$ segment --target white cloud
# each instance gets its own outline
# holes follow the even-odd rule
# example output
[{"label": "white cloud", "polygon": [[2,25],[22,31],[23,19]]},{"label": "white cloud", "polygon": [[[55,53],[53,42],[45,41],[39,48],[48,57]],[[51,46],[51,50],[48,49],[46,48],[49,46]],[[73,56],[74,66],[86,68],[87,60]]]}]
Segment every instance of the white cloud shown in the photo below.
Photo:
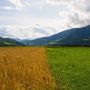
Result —
[{"label": "white cloud", "polygon": [[90,24],[90,7],[89,3],[90,5],[90,0],[78,0],[72,5],[69,17],[72,23],[73,22],[75,23],[73,24],[78,24],[85,25]]},{"label": "white cloud", "polygon": [[25,4],[22,3],[21,0],[9,0],[9,2],[13,4],[16,8],[17,9],[21,9],[25,7]]},{"label": "white cloud", "polygon": [[[64,7],[68,9],[66,11],[62,10],[64,11],[59,11],[59,15],[60,17],[64,17],[66,19],[67,23],[68,24],[73,27],[76,26],[84,26],[90,24],[90,0],[72,0],[73,3],[69,2],[70,0],[69,1],[67,0],[63,0],[63,2],[66,2],[64,3],[68,2],[66,3],[68,4]],[[55,2],[60,2],[58,3],[62,2],[62,0],[49,0]]]},{"label": "white cloud", "polygon": [[64,10],[60,11],[59,10],[59,14],[60,18],[64,17],[66,19],[65,23],[67,20],[67,24],[71,25],[69,24],[71,24],[72,27],[73,25],[76,26],[85,25],[90,24],[90,0],[46,0],[48,4],[55,5],[61,5],[59,6],[63,5]]},{"label": "white cloud", "polygon": [[69,3],[73,3],[75,1],[71,0],[46,0],[47,4],[56,5],[65,4]]},{"label": "white cloud", "polygon": [[[0,23],[3,24],[11,24],[11,26],[5,26],[6,30],[8,30],[10,35],[14,37],[25,38],[35,38],[37,37],[51,35],[62,31],[63,30],[74,27],[78,26],[82,26],[85,25],[90,24],[90,0],[4,0],[5,4],[4,2],[2,6],[0,2],[0,8],[1,14],[0,19]],[[21,26],[13,26],[14,24],[21,25]],[[18,11],[18,12],[14,10],[23,10],[20,12]],[[5,10],[12,10],[10,11],[3,11]],[[40,26],[36,26],[37,23]],[[23,25],[24,25],[26,26],[23,27]],[[30,26],[27,26],[28,25]]]},{"label": "white cloud", "polygon": [[2,5],[0,7],[1,10],[20,10],[26,7],[27,5],[27,7],[30,6],[30,3],[27,2],[27,0],[23,1],[24,0],[4,0],[3,4],[1,1]]},{"label": "white cloud", "polygon": [[15,8],[13,7],[7,6],[3,6],[5,7],[0,7],[1,10],[15,10]]},{"label": "white cloud", "polygon": [[57,33],[61,32],[65,27],[64,26],[62,27],[58,26],[60,25],[55,25],[51,26],[50,24],[46,25],[41,25],[37,24],[31,25],[33,24],[29,25],[0,25],[0,36],[9,38],[13,38],[26,39],[36,39],[37,38],[49,36],[54,34]]}]

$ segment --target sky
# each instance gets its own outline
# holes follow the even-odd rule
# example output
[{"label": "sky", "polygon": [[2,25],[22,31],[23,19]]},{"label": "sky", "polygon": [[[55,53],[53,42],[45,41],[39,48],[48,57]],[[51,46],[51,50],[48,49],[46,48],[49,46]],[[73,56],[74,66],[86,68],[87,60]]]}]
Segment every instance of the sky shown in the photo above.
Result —
[{"label": "sky", "polygon": [[[54,34],[70,28],[79,27],[85,26],[90,24],[90,0],[0,0],[0,35],[2,36],[9,37],[9,36],[14,38],[18,37],[22,39],[26,39],[27,38],[32,39],[41,37],[46,36],[52,35]],[[5,32],[9,33],[8,36]],[[2,32],[4,32],[3,36],[2,33]]]}]

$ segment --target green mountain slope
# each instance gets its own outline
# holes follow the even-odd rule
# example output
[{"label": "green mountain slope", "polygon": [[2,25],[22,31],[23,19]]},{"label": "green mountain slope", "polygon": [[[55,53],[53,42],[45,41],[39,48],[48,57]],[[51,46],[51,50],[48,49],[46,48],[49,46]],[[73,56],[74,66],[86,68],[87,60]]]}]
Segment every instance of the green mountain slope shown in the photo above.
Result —
[{"label": "green mountain slope", "polygon": [[0,37],[0,46],[16,46],[25,45],[21,43],[16,41],[17,40],[6,38],[4,38]]},{"label": "green mountain slope", "polygon": [[66,30],[57,34],[53,35],[49,37],[45,37],[33,40],[24,40],[21,42],[27,45],[36,45],[34,46],[41,45],[88,45],[89,47],[90,43],[90,25],[85,27],[79,28],[75,28],[68,30]]}]

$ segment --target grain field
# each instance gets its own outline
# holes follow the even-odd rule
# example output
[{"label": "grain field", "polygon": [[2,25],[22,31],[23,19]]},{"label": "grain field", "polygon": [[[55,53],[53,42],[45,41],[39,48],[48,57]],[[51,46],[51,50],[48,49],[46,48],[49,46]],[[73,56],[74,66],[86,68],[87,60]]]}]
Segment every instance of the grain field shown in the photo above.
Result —
[{"label": "grain field", "polygon": [[48,66],[46,58],[45,48],[33,47],[7,47],[3,47],[1,48],[0,49],[0,90],[54,90],[55,86],[55,83],[52,77],[51,76]]}]

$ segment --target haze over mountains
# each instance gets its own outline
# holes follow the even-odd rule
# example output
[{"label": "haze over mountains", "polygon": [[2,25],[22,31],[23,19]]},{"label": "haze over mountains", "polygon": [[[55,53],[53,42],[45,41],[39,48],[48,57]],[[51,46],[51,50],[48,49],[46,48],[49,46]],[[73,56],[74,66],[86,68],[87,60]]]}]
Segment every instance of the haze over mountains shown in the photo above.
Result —
[{"label": "haze over mountains", "polygon": [[30,39],[30,40],[38,38],[43,37],[49,36],[54,34],[57,33],[62,32],[60,31],[64,30],[64,28],[67,28],[63,26],[62,28],[58,25],[53,25],[55,26],[51,25],[52,26],[48,25],[41,25],[37,24],[35,25],[28,25],[24,26],[20,25],[22,26],[18,25],[0,25],[0,36],[7,38],[10,38],[17,39],[17,38],[22,40],[23,39]]},{"label": "haze over mountains", "polygon": [[13,39],[8,38],[4,38],[0,37],[0,46],[20,46],[25,45]]},{"label": "haze over mountains", "polygon": [[[14,39],[19,41],[25,39],[25,44],[27,45],[48,45],[46,44],[52,45],[56,44],[58,45],[71,44],[72,41],[73,41],[73,44],[76,44],[80,42],[81,45],[81,39],[78,42],[74,40],[75,41],[68,38],[66,33],[69,33],[70,37],[73,35],[77,36],[74,34],[77,32],[78,36],[81,36],[80,32],[74,31],[72,28],[82,27],[83,26],[90,25],[90,0],[0,0],[0,36],[3,38],[9,38]],[[85,32],[82,32],[83,36],[83,38],[86,38],[83,33]],[[89,40],[86,39],[82,42],[85,42]],[[63,30],[69,30],[69,29],[71,30],[67,32]],[[39,40],[38,41],[38,42],[34,40],[33,39]],[[62,33],[64,34],[62,37]],[[56,39],[53,37],[57,37]],[[40,41],[44,39],[44,41]],[[76,38],[80,38],[81,37],[78,37]],[[65,39],[63,39],[64,36]],[[73,39],[75,39],[74,36]],[[67,37],[68,40],[66,40]],[[45,38],[42,37],[47,37]],[[36,38],[41,38],[39,39]],[[27,43],[28,40],[28,44]],[[65,32],[62,32],[63,31]],[[40,42],[42,43],[39,43]]]},{"label": "haze over mountains", "polygon": [[[4,29],[2,32],[0,31],[1,36],[0,39],[0,45],[2,46],[6,45],[5,46],[9,45],[8,46],[10,45],[15,46],[26,45],[39,46],[43,46],[47,45],[54,46],[66,45],[66,46],[70,45],[73,46],[71,45],[78,46],[76,45],[83,46],[90,46],[90,25],[87,26],[79,28],[74,28],[63,31],[53,35],[47,37],[37,38],[33,40],[27,39],[20,40],[20,38],[16,37],[18,38],[14,38],[14,32],[13,34]],[[32,28],[35,30],[36,34],[38,30],[40,34],[41,31],[42,35],[44,33],[48,34],[47,31],[49,30],[46,30],[46,32],[42,32],[42,29],[40,32],[40,28]],[[21,32],[21,35],[23,35],[23,32]],[[6,38],[9,36],[11,38]],[[28,31],[27,34],[29,35]],[[18,32],[17,33],[18,35]]]},{"label": "haze over mountains", "polygon": [[75,28],[64,31],[54,35],[47,37],[40,38],[33,40],[26,40],[20,41],[23,43],[27,45],[53,45],[57,46],[62,45],[78,45],[82,46],[85,45],[89,46],[90,44],[90,25],[88,25],[88,26],[80,28]]}]

